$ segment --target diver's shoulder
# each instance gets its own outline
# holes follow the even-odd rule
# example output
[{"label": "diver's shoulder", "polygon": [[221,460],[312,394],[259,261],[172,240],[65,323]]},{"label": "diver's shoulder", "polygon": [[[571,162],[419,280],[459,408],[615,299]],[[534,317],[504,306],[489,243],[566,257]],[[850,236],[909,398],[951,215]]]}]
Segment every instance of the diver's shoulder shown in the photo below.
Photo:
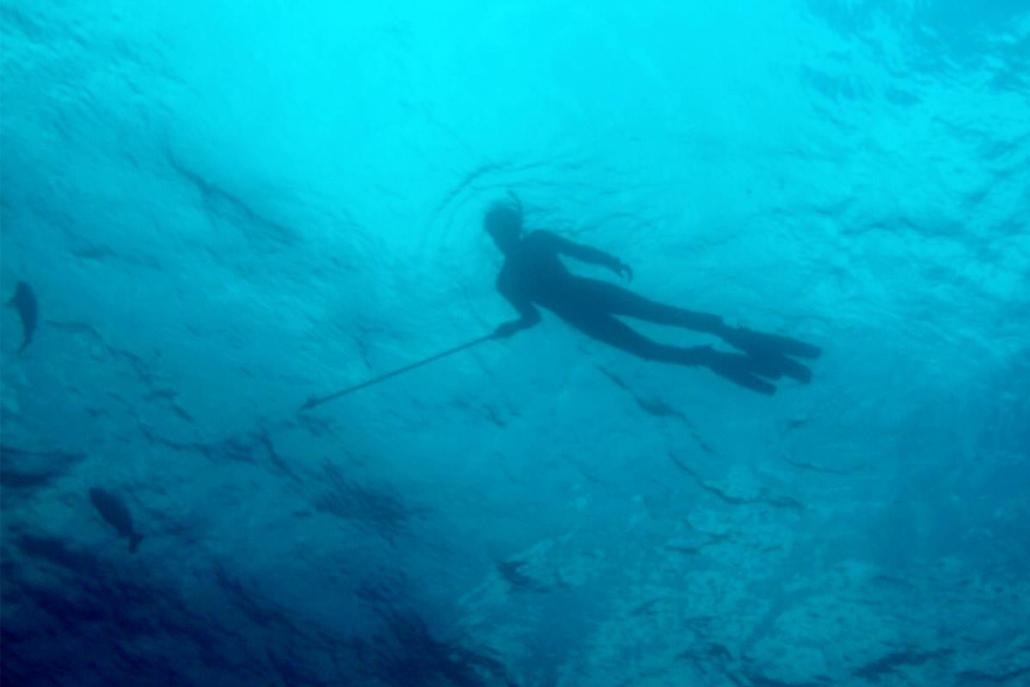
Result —
[{"label": "diver's shoulder", "polygon": [[533,230],[524,235],[522,241],[530,245],[552,245],[557,238],[557,236],[554,232],[546,230]]}]

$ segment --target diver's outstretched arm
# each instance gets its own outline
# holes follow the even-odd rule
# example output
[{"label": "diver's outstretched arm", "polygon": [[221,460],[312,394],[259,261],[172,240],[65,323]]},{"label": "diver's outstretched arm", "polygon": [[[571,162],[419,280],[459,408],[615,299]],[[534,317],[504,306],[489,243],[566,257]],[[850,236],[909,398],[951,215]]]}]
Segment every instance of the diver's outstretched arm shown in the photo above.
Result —
[{"label": "diver's outstretched arm", "polygon": [[501,293],[505,298],[522,316],[518,319],[503,323],[494,331],[494,336],[500,338],[507,338],[522,330],[533,327],[541,321],[541,316],[538,309],[529,300],[512,295],[501,290]]},{"label": "diver's outstretched arm", "polygon": [[533,327],[541,321],[541,317],[534,307],[535,316],[524,316],[518,319],[503,323],[497,327],[493,335],[498,338],[508,338],[520,331]]},{"label": "diver's outstretched arm", "polygon": [[580,260],[587,263],[601,265],[611,270],[620,276],[624,276],[631,281],[633,274],[631,267],[616,257],[598,249],[571,241],[555,234],[545,232],[553,242],[558,253]]}]

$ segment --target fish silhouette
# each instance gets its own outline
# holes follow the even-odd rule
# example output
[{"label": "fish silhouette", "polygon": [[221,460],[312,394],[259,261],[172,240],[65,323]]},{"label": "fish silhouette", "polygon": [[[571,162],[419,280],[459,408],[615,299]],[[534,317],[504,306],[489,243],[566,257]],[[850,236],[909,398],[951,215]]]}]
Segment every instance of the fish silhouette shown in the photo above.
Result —
[{"label": "fish silhouette", "polygon": [[116,530],[120,536],[129,539],[129,553],[134,553],[143,537],[134,530],[131,516],[125,503],[120,497],[100,487],[90,488],[89,495],[92,503],[102,518]]},{"label": "fish silhouette", "polygon": [[6,303],[16,309],[22,322],[23,332],[23,341],[18,352],[24,351],[31,341],[38,322],[38,307],[36,298],[30,286],[25,281],[19,281],[16,285],[15,295]]}]

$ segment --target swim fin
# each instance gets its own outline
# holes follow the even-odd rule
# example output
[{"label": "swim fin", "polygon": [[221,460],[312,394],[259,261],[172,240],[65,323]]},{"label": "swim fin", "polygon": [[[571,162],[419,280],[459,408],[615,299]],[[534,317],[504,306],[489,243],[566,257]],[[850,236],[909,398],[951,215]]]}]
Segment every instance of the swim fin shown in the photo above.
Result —
[{"label": "swim fin", "polygon": [[809,368],[793,359],[781,354],[765,354],[753,354],[749,356],[751,363],[751,368],[754,373],[771,379],[779,379],[784,376],[789,377],[806,384],[811,381],[812,373]]},{"label": "swim fin", "polygon": [[767,395],[774,395],[777,387],[757,375],[764,373],[755,365],[755,361],[752,357],[745,355],[712,351],[710,359],[705,363],[708,368],[721,377],[750,390]]},{"label": "swim fin", "polygon": [[744,328],[728,328],[718,333],[723,340],[742,351],[758,358],[769,356],[792,356],[809,359],[818,358],[822,352],[819,347],[798,340],[783,336],[758,332]]}]

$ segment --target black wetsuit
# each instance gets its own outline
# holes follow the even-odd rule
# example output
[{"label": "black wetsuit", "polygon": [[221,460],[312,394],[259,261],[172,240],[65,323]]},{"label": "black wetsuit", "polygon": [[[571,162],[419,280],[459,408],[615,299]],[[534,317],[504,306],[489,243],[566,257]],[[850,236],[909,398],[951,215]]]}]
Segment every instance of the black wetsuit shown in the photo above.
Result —
[{"label": "black wetsuit", "polygon": [[[534,325],[541,320],[537,305],[546,308],[586,335],[644,359],[688,365],[703,365],[741,385],[763,393],[772,393],[776,388],[756,375],[777,379],[785,374],[806,382],[810,377],[809,369],[784,356],[818,357],[819,348],[783,337],[727,327],[719,316],[696,312],[651,301],[615,284],[574,275],[567,270],[559,255],[607,267],[618,273],[626,267],[615,257],[591,247],[577,244],[548,231],[534,231],[523,236],[506,251],[506,260],[496,282],[497,289],[521,315],[521,320],[501,326],[508,327],[503,336]],[[615,316],[629,317],[713,334],[746,351],[748,355],[719,353],[706,346],[686,348],[663,344],[647,339]]]}]

